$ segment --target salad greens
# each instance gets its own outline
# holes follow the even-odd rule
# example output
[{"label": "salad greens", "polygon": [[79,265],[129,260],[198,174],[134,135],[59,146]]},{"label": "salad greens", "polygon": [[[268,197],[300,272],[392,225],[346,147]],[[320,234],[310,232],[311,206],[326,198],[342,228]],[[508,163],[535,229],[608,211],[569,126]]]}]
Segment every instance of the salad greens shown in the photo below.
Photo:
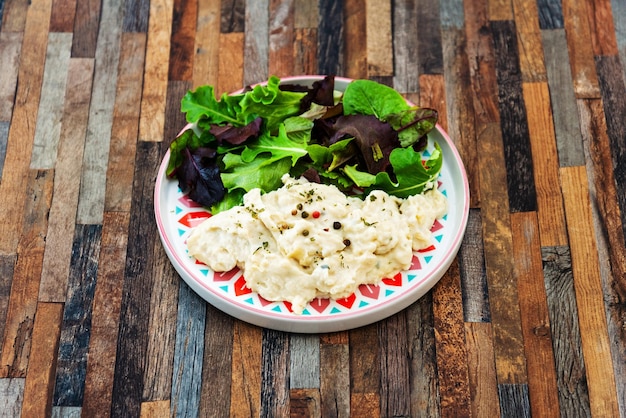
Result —
[{"label": "salad greens", "polygon": [[433,185],[442,167],[443,157],[438,143],[427,160],[423,160],[422,152],[427,144],[427,135],[436,125],[438,115],[435,109],[410,106],[400,94],[390,87],[368,80],[353,80],[341,95],[334,90],[334,76],[328,76],[309,87],[281,84],[279,77],[271,77],[266,84],[245,89],[239,93],[215,98],[213,86],[203,86],[186,94],[181,101],[181,108],[191,126],[172,142],[167,170],[168,176],[177,178],[182,191],[195,201],[209,208],[214,213],[241,204],[243,195],[256,187],[267,193],[282,186],[281,178],[286,172],[295,177],[303,176],[311,181],[333,184],[348,194],[356,188],[365,190],[381,189],[392,195],[404,197],[420,193]]}]

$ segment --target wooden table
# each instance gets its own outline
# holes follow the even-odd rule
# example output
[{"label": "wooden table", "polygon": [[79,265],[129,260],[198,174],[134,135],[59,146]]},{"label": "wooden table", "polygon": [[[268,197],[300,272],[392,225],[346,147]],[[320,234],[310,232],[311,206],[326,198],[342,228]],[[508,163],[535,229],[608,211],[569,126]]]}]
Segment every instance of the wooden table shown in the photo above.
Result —
[{"label": "wooden table", "polygon": [[[626,416],[626,4],[621,0],[448,0],[432,1],[318,0],[152,0],[0,0],[0,416],[113,416],[301,417],[482,416]],[[405,310],[381,322],[346,332],[304,335],[262,329],[227,316],[199,298],[177,275],[160,244],[153,214],[155,173],[172,138],[184,124],[179,101],[187,90],[210,83],[222,94],[276,75],[333,74],[354,78],[368,78],[393,86],[419,105],[436,107],[466,166],[471,190],[471,209],[465,240],[450,269],[432,291]]]}]

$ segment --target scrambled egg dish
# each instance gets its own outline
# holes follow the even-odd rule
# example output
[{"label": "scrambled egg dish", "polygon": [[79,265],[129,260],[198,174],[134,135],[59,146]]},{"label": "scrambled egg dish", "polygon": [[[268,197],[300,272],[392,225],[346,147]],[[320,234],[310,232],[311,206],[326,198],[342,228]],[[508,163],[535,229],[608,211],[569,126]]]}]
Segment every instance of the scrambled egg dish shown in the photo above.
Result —
[{"label": "scrambled egg dish", "polygon": [[373,191],[363,199],[347,196],[334,186],[312,183],[285,175],[282,189],[263,194],[256,188],[244,196],[244,204],[214,215],[195,228],[187,242],[189,254],[216,271],[228,271],[237,266],[242,270],[248,287],[270,301],[290,301],[293,313],[301,313],[306,304],[317,297],[339,299],[350,295],[362,284],[375,284],[385,277],[390,277],[411,266],[413,252],[431,245],[431,228],[435,220],[447,213],[447,199],[436,188],[401,200],[382,191]]}]

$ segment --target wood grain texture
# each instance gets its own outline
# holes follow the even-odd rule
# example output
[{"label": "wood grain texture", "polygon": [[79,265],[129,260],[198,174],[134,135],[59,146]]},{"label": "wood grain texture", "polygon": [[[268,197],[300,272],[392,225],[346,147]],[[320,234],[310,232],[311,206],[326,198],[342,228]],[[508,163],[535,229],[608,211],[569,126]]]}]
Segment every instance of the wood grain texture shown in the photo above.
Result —
[{"label": "wood grain texture", "polygon": [[308,29],[317,27],[318,19],[318,5],[314,2],[306,0],[294,0],[294,27],[298,29]]},{"label": "wood grain texture", "polygon": [[227,33],[220,35],[219,40],[220,49],[224,52],[219,54],[218,69],[218,76],[215,93],[217,97],[222,94],[239,90],[243,86],[244,68],[243,56],[244,46],[244,37],[242,33]]},{"label": "wood grain texture", "polygon": [[609,55],[611,56],[619,54],[615,28],[611,4],[611,0],[602,0],[600,1],[585,1],[585,9],[589,17],[588,21],[592,42],[594,56]]},{"label": "wood grain texture", "polygon": [[419,105],[423,107],[429,107],[437,110],[438,114],[438,123],[444,131],[448,132],[448,119],[446,102],[445,83],[443,75],[423,74],[419,76],[420,92]]},{"label": "wood grain texture", "polygon": [[[585,360],[586,373],[589,386],[589,397],[592,414],[606,414],[613,416],[619,415],[616,389],[612,371],[613,366],[610,351],[610,343],[608,339],[606,317],[603,304],[602,290],[597,258],[597,248],[594,236],[582,232],[584,223],[591,225],[592,221],[586,174],[583,167],[569,167],[560,169],[566,215],[568,219],[568,232],[570,239],[573,277],[576,295],[576,303],[579,315],[582,349]],[[590,264],[588,260],[596,260]]]},{"label": "wood grain texture", "polygon": [[379,352],[388,353],[385,357],[380,357],[381,393],[380,406],[381,416],[409,416],[411,412],[409,385],[409,360],[406,355],[408,348],[407,316],[405,311],[401,311],[378,324],[378,330]]},{"label": "wood grain texture", "polygon": [[245,25],[247,29],[244,34],[244,49],[245,53],[243,59],[243,85],[248,85],[258,83],[266,80],[269,76],[269,59],[268,55],[270,50],[269,39],[269,0],[258,0],[254,2],[250,1],[246,3]]},{"label": "wood grain texture", "polygon": [[289,407],[290,405],[289,416],[292,418],[298,418],[321,417],[321,410],[319,389],[291,389],[290,392]]},{"label": "wood grain texture", "polygon": [[95,58],[98,40],[98,35],[100,31],[99,24],[107,25],[105,20],[101,21],[106,15],[101,15],[103,10],[106,12],[111,3],[93,0],[80,1],[76,0],[76,6],[73,33],[74,33],[71,53],[72,57],[79,58]]},{"label": "wood grain texture", "polygon": [[13,108],[17,85],[17,80],[19,68],[19,60],[23,36],[23,32],[0,32],[0,60],[3,64],[3,70],[0,76],[0,121],[6,122],[10,121]]},{"label": "wood grain texture", "polygon": [[537,215],[532,212],[511,214],[511,221],[513,244],[513,255],[515,262],[517,280],[520,297],[520,310],[521,314],[528,374],[528,390],[530,398],[530,406],[533,416],[560,417],[560,412],[556,388],[556,374],[550,329],[549,315],[542,269],[541,248]]},{"label": "wood grain texture", "polygon": [[[345,66],[343,71],[346,77],[355,79],[362,78],[367,78],[367,61],[365,5],[365,0],[344,0],[344,11],[345,13],[343,29],[346,46],[344,52]],[[393,69],[399,74],[403,71],[403,67],[401,59],[401,53],[400,55],[396,57],[398,63]],[[401,21],[396,19],[397,25],[401,26]],[[319,73],[317,64],[315,68],[315,73]],[[319,46],[316,41],[316,50]],[[400,38],[396,42],[402,42]],[[400,90],[402,90],[401,86],[399,85]]]},{"label": "wood grain texture", "polygon": [[29,2],[25,0],[15,0],[13,1],[8,1],[4,4],[2,18],[3,16],[2,30],[5,32],[22,32],[24,29]]},{"label": "wood grain texture", "polygon": [[513,10],[511,1],[503,0],[488,0],[488,13],[489,19],[493,21],[504,20],[511,20],[513,16]]},{"label": "wood grain texture", "polygon": [[497,380],[494,357],[493,336],[491,324],[487,322],[483,323],[477,322],[467,322],[464,324],[465,330],[465,341],[467,349],[468,361],[468,376],[470,384],[470,406],[471,416],[501,416],[500,411],[500,403],[497,388]]},{"label": "wood grain texture", "polygon": [[[418,48],[418,25],[415,24],[415,20],[418,13],[418,5],[416,1],[411,2],[398,2],[394,4],[392,9],[393,31],[393,43],[396,47],[393,50],[393,85],[395,89],[402,93],[419,93],[419,78],[420,72]],[[350,53],[353,48],[348,48],[346,54]],[[375,8],[371,3],[369,8]],[[350,62],[347,54],[347,62]],[[349,4],[346,3],[346,10]]]},{"label": "wood grain texture", "polygon": [[269,10],[268,25],[269,29],[268,40],[269,45],[267,54],[268,60],[268,75],[275,75],[279,77],[289,76],[295,74],[294,69],[294,1],[271,0],[269,3]]},{"label": "wood grain texture", "polygon": [[150,8],[150,0],[126,0],[125,3],[123,26],[123,32],[146,32],[148,28],[148,23]]},{"label": "wood grain texture", "polygon": [[216,85],[218,76],[218,68],[219,46],[218,42],[220,30],[220,2],[209,0],[202,0],[198,2],[198,15],[196,28],[195,51],[195,55],[193,69],[193,87],[195,88],[203,84]]},{"label": "wood grain texture", "polygon": [[392,15],[391,4],[388,2],[378,2],[370,0],[365,0],[366,40],[367,66],[368,76],[390,76],[394,74],[393,68],[392,27]]},{"label": "wood grain texture", "polygon": [[344,365],[349,364],[349,350],[347,342],[334,342],[322,340],[320,348],[320,394],[321,416],[346,417],[350,417],[350,380],[349,373],[345,373]]},{"label": "wood grain texture", "polygon": [[221,0],[221,17],[220,21],[221,23],[220,27],[221,33],[243,32],[245,27],[245,16],[246,0]]},{"label": "wood grain texture", "polygon": [[537,0],[538,11],[540,28],[548,30],[553,29],[560,29],[564,28],[562,5],[560,0]]},{"label": "wood grain texture", "polygon": [[0,122],[0,181],[2,177],[2,172],[5,158],[8,139],[9,126],[9,122]]},{"label": "wood grain texture", "polygon": [[16,417],[21,416],[22,408],[24,385],[24,378],[18,378],[12,379],[6,378],[2,378],[0,381],[0,407],[5,415],[8,417]]},{"label": "wood grain texture", "polygon": [[[289,387],[293,389],[319,388],[320,384],[320,341],[319,336],[312,334],[292,334],[289,336],[290,362],[289,367],[290,379]],[[318,393],[318,401],[319,399],[319,391]]]},{"label": "wood grain texture", "polygon": [[513,0],[513,11],[515,24],[517,31],[517,45],[520,69],[522,74],[522,80],[525,82],[537,82],[546,81],[547,77],[544,61],[541,33],[538,14],[538,6],[536,1]]},{"label": "wood grain texture", "polygon": [[294,53],[293,74],[314,74],[317,70],[317,42],[316,44],[317,33],[315,29],[305,28],[294,30],[294,46],[293,44]]},{"label": "wood grain texture", "polygon": [[237,321],[233,325],[232,348],[232,365],[230,384],[232,380],[229,397],[230,401],[230,416],[259,416],[261,412],[261,397],[260,399],[262,364],[261,360],[262,354],[263,329]]},{"label": "wood grain texture", "polygon": [[264,329],[263,332],[262,353],[261,360],[262,365],[261,374],[261,392],[260,390],[261,401],[260,416],[269,418],[277,416],[287,416],[289,412],[289,337],[287,333],[279,331]]},{"label": "wood grain texture", "polygon": [[317,74],[343,74],[345,66],[344,57],[344,32],[343,28],[344,14],[344,0],[320,0],[318,4],[319,13],[317,46],[318,54],[318,63]]},{"label": "wood grain texture", "polygon": [[[10,296],[14,270],[17,257],[16,255],[6,256],[0,255],[0,321],[2,321],[2,325],[0,325],[0,335],[4,335],[6,324],[8,307],[10,303]],[[4,377],[3,373],[0,378]],[[5,364],[4,360],[1,364]],[[2,350],[1,346],[0,350]]]},{"label": "wood grain texture", "polygon": [[168,80],[191,81],[193,78],[193,68],[195,49],[195,45],[194,41],[196,33],[197,17],[197,2],[190,0],[174,0],[173,7],[170,47]]},{"label": "wood grain texture", "polygon": [[427,0],[417,0],[417,13],[414,18],[416,21],[421,23],[417,27],[417,44],[419,60],[419,68],[416,72],[421,76],[424,74],[441,74],[443,70],[442,44],[440,22],[440,9],[437,4]]},{"label": "wood grain texture", "polygon": [[499,384],[498,387],[501,409],[501,416],[514,416],[522,418],[527,418],[531,417],[531,412],[529,402],[528,386],[524,384]]},{"label": "wood grain texture", "polygon": [[372,343],[378,339],[377,327],[374,324],[349,331],[350,353],[350,362],[349,366],[350,374],[350,380],[351,404],[350,412],[351,416],[380,416],[380,401],[379,386],[381,379],[381,371],[379,357],[379,345]]},{"label": "wood grain texture", "polygon": [[73,32],[76,14],[77,4],[77,0],[53,0],[49,31],[52,32]]},{"label": "wood grain texture", "polygon": [[165,417],[170,416],[170,400],[159,400],[157,401],[152,401],[142,402],[140,414],[140,418]]}]

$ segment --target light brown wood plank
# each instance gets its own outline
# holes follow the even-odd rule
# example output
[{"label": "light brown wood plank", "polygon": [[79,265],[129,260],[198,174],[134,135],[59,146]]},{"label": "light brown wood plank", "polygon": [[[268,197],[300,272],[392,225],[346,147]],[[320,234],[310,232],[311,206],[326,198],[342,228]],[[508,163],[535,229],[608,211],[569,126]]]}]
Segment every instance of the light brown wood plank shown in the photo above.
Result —
[{"label": "light brown wood plank", "polygon": [[312,389],[307,389],[303,388],[301,389],[291,389],[289,402],[290,408],[289,414],[290,418],[321,418],[320,394],[318,388]]},{"label": "light brown wood plank", "polygon": [[240,321],[235,321],[233,329],[232,374],[231,378],[232,384],[230,398],[230,416],[259,416],[261,405],[260,393],[261,389],[261,363],[262,329]]},{"label": "light brown wood plank", "polygon": [[471,399],[470,404],[471,412],[471,416],[480,417],[491,417],[500,416],[500,406],[497,388],[497,379],[494,358],[493,335],[492,328],[490,323],[470,322],[465,322],[465,339],[467,348],[468,360],[468,372],[470,383],[470,393]]},{"label": "light brown wood plank", "polygon": [[41,96],[33,145],[30,167],[36,169],[45,169],[54,168],[60,135],[66,89],[72,39],[72,33],[49,33]]},{"label": "light brown wood plank", "polygon": [[33,330],[31,357],[25,382],[22,410],[22,416],[28,416],[37,417],[50,416],[55,379],[54,374],[56,369],[58,345],[63,311],[63,303],[51,303],[39,302]]},{"label": "light brown wood plank", "polygon": [[534,416],[553,417],[559,417],[560,413],[556,378],[555,361],[552,345],[549,316],[544,283],[541,249],[537,214],[533,212],[519,212],[511,214],[511,222],[513,241],[513,257],[515,261],[517,280],[519,292],[521,318],[528,372],[528,383],[531,411]]},{"label": "light brown wood plank", "polygon": [[586,4],[586,0],[563,0],[562,5],[564,24],[567,40],[574,91],[577,98],[600,98],[600,92],[593,54],[593,43],[589,41],[592,37],[589,22]]},{"label": "light brown wood plank", "polygon": [[77,0],[53,0],[52,5],[52,12],[50,22],[50,32],[73,32],[74,27],[76,12]]},{"label": "light brown wood plank", "polygon": [[369,77],[382,76],[392,76],[394,73],[393,65],[392,26],[392,20],[391,3],[371,0],[365,0],[366,37],[367,71]]},{"label": "light brown wood plank", "polygon": [[619,51],[617,43],[616,34],[613,16],[611,8],[611,0],[586,0],[586,14],[588,18],[590,29],[594,55],[618,55]]},{"label": "light brown wood plank", "polygon": [[174,2],[174,8],[171,33],[168,76],[169,80],[184,81],[191,81],[193,77],[194,45],[193,39],[196,35],[197,11],[197,1],[178,0]]},{"label": "light brown wood plank", "polygon": [[365,16],[366,0],[345,0],[344,5],[345,15],[344,30],[344,34],[346,46],[344,49],[345,65],[345,76],[355,79],[367,78],[368,72],[368,63],[366,39],[366,25]]},{"label": "light brown wood plank", "polygon": [[3,32],[23,32],[26,23],[28,7],[30,3],[28,0],[15,0],[11,1],[7,1],[4,7],[2,27]]},{"label": "light brown wood plank", "polygon": [[424,74],[419,77],[420,106],[433,108],[437,110],[439,117],[438,122],[445,131],[448,131],[448,118],[446,102],[445,83],[443,75],[436,75]]},{"label": "light brown wood plank", "polygon": [[512,5],[510,0],[488,0],[488,14],[489,20],[513,20],[513,10]]},{"label": "light brown wood plank", "polygon": [[66,100],[63,113],[63,124],[61,129],[54,183],[54,188],[50,214],[39,295],[40,301],[55,302],[65,302],[74,228],[80,183],[80,178],[77,174],[83,154],[93,73],[94,59],[76,58],[69,61]]},{"label": "light brown wood plank", "polygon": [[568,220],[568,230],[572,259],[572,269],[578,312],[583,354],[585,361],[587,380],[589,387],[589,396],[592,415],[619,416],[617,396],[613,371],[601,283],[596,242],[594,236],[588,233],[588,226],[593,224],[589,194],[588,181],[584,167],[563,167],[560,171],[566,215]]},{"label": "light brown wood plank", "polygon": [[[51,11],[51,0],[43,0],[32,4],[28,9],[22,42],[30,46],[21,50],[18,74],[19,82],[17,86],[10,130],[8,136],[6,152],[0,189],[0,254],[10,254],[15,252],[18,241],[24,202],[26,198],[22,182],[27,175],[32,149],[43,75],[47,45],[48,31],[41,28],[48,28]],[[10,29],[3,26],[4,32]]]},{"label": "light brown wood plank", "polygon": [[275,75],[279,77],[289,76],[294,74],[294,55],[293,51],[294,43],[294,1],[270,0],[269,5],[269,40],[268,63],[268,75]]},{"label": "light brown wood plank", "polygon": [[145,65],[143,79],[143,84],[147,87],[142,89],[140,118],[139,123],[139,139],[143,141],[162,141],[165,119],[165,107],[167,92],[168,70],[170,50],[170,39],[172,24],[173,0],[160,0],[150,2],[149,24],[145,52]]},{"label": "light brown wood plank", "polygon": [[170,416],[170,400],[166,399],[167,400],[161,400],[142,402],[141,407],[140,418],[166,418]]},{"label": "light brown wood plank", "polygon": [[101,248],[98,263],[98,273],[92,311],[92,320],[83,405],[83,412],[88,416],[94,416],[104,411],[111,411],[111,395],[113,384],[118,332],[123,285],[124,271],[128,238],[129,214],[122,212],[106,212],[104,216],[102,229]]},{"label": "light brown wood plank", "polygon": [[534,177],[537,200],[537,208],[539,224],[541,245],[546,246],[566,245],[567,241],[566,223],[560,188],[558,172],[559,165],[553,121],[551,116],[550,95],[547,83],[540,83],[522,83],[523,96],[527,111],[527,116],[533,164]]},{"label": "light brown wood plank", "polygon": [[23,34],[22,32],[0,32],[0,62],[2,62],[3,70],[0,74],[0,121],[10,121],[13,108],[17,85],[17,80],[19,68],[20,56]]},{"label": "light brown wood plank", "polygon": [[135,158],[140,109],[141,91],[143,76],[144,56],[146,37],[145,33],[134,33],[130,32],[122,34],[122,40],[118,76],[118,87],[114,105],[107,173],[107,185],[105,195],[104,211],[130,211]]},{"label": "light brown wood plank", "polygon": [[222,33],[219,37],[218,75],[215,92],[217,98],[224,93],[229,93],[243,88],[243,64],[244,38],[243,33]]},{"label": "light brown wood plank", "polygon": [[2,342],[2,356],[0,362],[0,376],[25,377],[27,370],[32,341],[32,329],[35,318],[46,236],[48,221],[48,215],[51,203],[54,172],[50,171],[31,171],[27,179],[26,188],[29,198],[25,205],[25,221],[17,251],[18,255],[17,261],[14,267],[11,285],[11,296],[9,300]]},{"label": "light brown wood plank", "polygon": [[294,52],[293,75],[303,74],[315,74],[317,71],[317,33],[316,29],[310,28],[296,28],[294,31],[294,43],[293,48]]},{"label": "light brown wood plank", "polygon": [[539,25],[538,11],[537,2],[520,0],[513,0],[513,6],[515,23],[517,31],[518,50],[520,63],[520,69],[522,73],[522,81],[529,82],[533,82],[546,81],[547,77],[544,61],[544,56],[541,33]]},{"label": "light brown wood plank", "polygon": [[219,1],[205,0],[200,0],[198,3],[198,15],[196,31],[196,50],[193,67],[193,88],[206,84],[215,86],[217,84],[218,76],[219,41],[221,9]]}]

